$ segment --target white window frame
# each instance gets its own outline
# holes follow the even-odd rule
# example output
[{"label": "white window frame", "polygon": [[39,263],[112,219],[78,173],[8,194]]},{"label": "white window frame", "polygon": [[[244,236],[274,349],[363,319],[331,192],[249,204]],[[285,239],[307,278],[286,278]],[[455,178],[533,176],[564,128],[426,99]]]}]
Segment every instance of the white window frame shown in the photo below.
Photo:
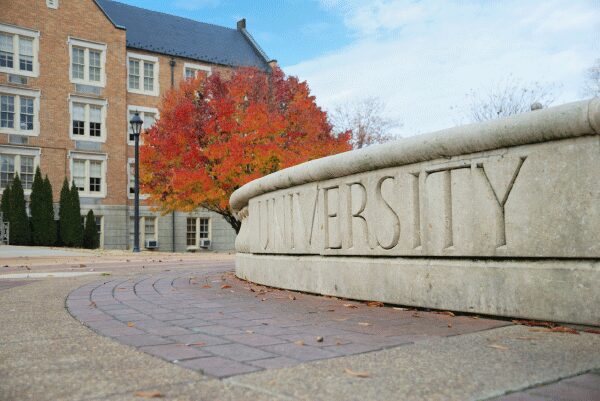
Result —
[{"label": "white window frame", "polygon": [[[107,193],[107,162],[108,158],[106,154],[88,153],[76,151],[70,151],[68,156],[69,158],[69,172],[70,176],[69,183],[73,183],[73,176],[74,160],[82,160],[86,161],[85,166],[85,189],[79,192],[80,197],[100,198],[105,198]],[[102,179],[100,192],[89,192],[90,166],[90,161],[101,161],[101,177]]]},{"label": "white window frame", "polygon": [[59,5],[59,0],[46,0],[46,4],[48,8],[57,9],[58,9]]},{"label": "white window frame", "polygon": [[[139,112],[140,118],[145,122],[145,113],[151,113],[155,115],[155,123],[159,117],[159,110],[156,108],[140,106],[129,105],[127,111],[127,142],[129,146],[134,146],[134,141],[129,141],[129,136],[131,132],[131,126],[129,122],[130,118],[129,117],[130,113],[135,112],[135,111]],[[140,135],[140,146],[143,142],[142,138]]]},{"label": "white window frame", "polygon": [[[69,37],[67,42],[69,46],[69,72],[70,82],[74,83],[99,87],[106,87],[106,61],[107,45],[102,43],[95,42]],[[73,77],[72,59],[73,57],[73,47],[84,48],[84,78],[82,79]],[[89,54],[90,50],[95,50],[101,52],[100,66],[101,70],[100,75],[100,81],[91,81],[89,78],[89,66],[90,68]]]},{"label": "white window frame", "polygon": [[210,76],[212,73],[212,68],[209,66],[202,65],[198,64],[188,63],[184,63],[183,72],[183,78],[187,80],[186,71],[187,69],[191,69],[195,70],[196,74],[195,73],[196,77],[198,71],[203,71],[207,72],[207,76]]},{"label": "white window frame", "polygon": [[[146,235],[145,224],[145,218],[154,218],[155,240],[159,242],[159,216],[149,215],[139,216],[139,234],[140,248],[145,248]],[[135,220],[134,216],[130,216],[130,228],[128,242],[131,240],[130,244],[133,248],[133,240],[134,242],[133,234],[135,229],[134,224],[135,226]]]},{"label": "white window frame", "polygon": [[[131,172],[130,166],[134,164],[136,159],[132,158],[128,158],[127,165],[127,186],[126,190],[128,198],[129,199],[134,199],[134,194],[129,191],[130,187],[130,183],[134,178]],[[144,200],[148,198],[149,196],[148,194],[144,194],[140,193],[140,200]]]},{"label": "white window frame", "polygon": [[[159,88],[159,61],[158,57],[135,53],[129,52],[127,54],[126,66],[127,64],[127,88],[128,92],[133,93],[145,95],[155,96],[159,96],[160,91]],[[139,74],[140,80],[140,88],[138,89],[129,87],[129,62],[131,58],[140,62]],[[154,80],[153,91],[148,91],[144,90],[144,69],[143,62],[150,62],[154,64],[153,75]]]},{"label": "white window frame", "polygon": [[33,130],[22,130],[19,128],[14,128],[0,127],[0,133],[9,134],[14,134],[30,136],[39,136],[40,130],[39,116],[40,112],[40,91],[38,90],[23,89],[0,85],[0,94],[5,94],[15,96],[15,127],[20,127],[20,96],[34,98],[34,107]]},{"label": "white window frame", "polygon": [[[186,233],[185,240],[186,238],[186,250],[200,250],[200,239],[209,239],[212,243],[212,218],[205,216],[187,216],[185,225]],[[187,245],[187,235],[188,231],[187,220],[189,219],[194,219],[195,221],[196,232],[195,237],[195,245]],[[200,219],[208,219],[208,238],[200,238]]]},{"label": "white window frame", "polygon": [[[40,32],[35,30],[0,23],[0,32],[13,35],[13,68],[5,67],[0,67],[0,72],[4,72],[17,75],[31,77],[39,77],[39,40]],[[33,71],[23,71],[19,69],[19,36],[24,36],[33,39]]]},{"label": "white window frame", "polygon": [[[7,154],[15,156],[15,173],[18,165],[19,167],[19,176],[21,176],[20,171],[20,156],[25,156],[34,157],[34,175],[36,169],[39,165],[40,161],[41,149],[39,148],[22,147],[14,146],[0,145],[0,154]],[[31,189],[24,189],[24,195],[31,195]],[[0,195],[4,191],[1,187],[0,189]]]},{"label": "white window frame", "polygon": [[[70,120],[69,125],[69,135],[70,139],[78,141],[105,142],[107,137],[107,117],[108,101],[105,99],[101,99],[79,96],[69,95],[69,116]],[[75,103],[85,104],[85,115],[84,134],[83,136],[75,135],[73,133],[73,104]],[[101,108],[101,133],[100,137],[94,137],[90,136],[90,130],[89,126],[90,120],[89,105],[100,106]]]}]

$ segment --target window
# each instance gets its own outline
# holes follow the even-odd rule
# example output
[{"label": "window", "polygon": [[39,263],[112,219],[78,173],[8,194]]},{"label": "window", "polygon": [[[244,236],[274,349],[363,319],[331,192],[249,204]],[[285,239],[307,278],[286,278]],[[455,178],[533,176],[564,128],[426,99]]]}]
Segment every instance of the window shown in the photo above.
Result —
[{"label": "window", "polygon": [[21,75],[36,77],[39,75],[39,69],[37,56],[39,45],[39,32],[3,24],[0,24],[0,72],[6,72]]},{"label": "window", "polygon": [[71,139],[78,140],[99,141],[104,143],[106,136],[106,112],[107,104],[106,100],[95,99],[82,97],[70,96],[71,123]]},{"label": "window", "polygon": [[90,154],[88,155],[83,153],[71,152],[71,178],[81,195],[93,197],[104,197],[106,194],[106,155]]},{"label": "window", "polygon": [[158,76],[159,70],[158,58],[156,57],[132,53],[128,53],[128,59],[127,63],[128,69],[128,88],[129,92],[149,95],[158,96],[159,92]]},{"label": "window", "polygon": [[39,134],[39,124],[38,120],[39,110],[39,101],[40,93],[39,91],[0,86],[0,133],[17,134],[35,136]]},{"label": "window", "polygon": [[[130,199],[134,199],[135,191],[135,159],[129,157],[128,162],[128,185],[127,190],[128,198]],[[140,193],[140,199],[147,199],[149,195]]]},{"label": "window", "polygon": [[33,39],[29,38],[21,37],[19,41],[19,70],[24,71],[33,72]]},{"label": "window", "polygon": [[105,74],[104,69],[106,57],[106,45],[72,38],[69,38],[69,46],[71,59],[70,78],[73,83],[105,87]]},{"label": "window", "polygon": [[6,146],[0,146],[0,191],[11,185],[17,173],[22,183],[23,188],[26,193],[31,189],[33,181],[35,169],[39,162],[39,149],[31,148],[14,147]]},{"label": "window", "polygon": [[[128,130],[128,145],[134,145],[134,136],[131,129],[129,122],[137,111],[140,117],[143,121],[142,132],[152,127],[155,123],[158,116],[158,109],[139,106],[128,106],[128,118],[127,122]],[[141,143],[141,136],[140,141]]]},{"label": "window", "polygon": [[200,239],[210,239],[210,219],[202,217],[191,217],[187,218],[186,231],[186,243],[189,248],[198,248],[200,245]]},{"label": "window", "polygon": [[210,76],[212,72],[211,67],[200,65],[198,64],[184,63],[184,78],[187,79],[193,79],[197,77],[199,73],[202,73],[206,75],[206,76]]},{"label": "window", "polygon": [[190,247],[196,247],[197,245],[196,236],[197,238],[196,219],[197,218],[187,218],[187,233],[186,237],[187,241],[187,246]]},{"label": "window", "polygon": [[46,0],[47,7],[55,9],[57,9],[59,4],[59,0]]},{"label": "window", "polygon": [[32,187],[34,176],[34,156],[20,156],[20,172],[19,177],[22,183],[23,189],[31,189]]},{"label": "window", "polygon": [[99,241],[99,247],[102,248],[104,247],[104,238],[103,234],[104,222],[103,216],[95,215],[94,214],[95,220],[96,230],[97,230]]},{"label": "window", "polygon": [[[149,240],[153,241],[158,239],[157,232],[158,234],[158,218],[154,216],[140,216],[139,225],[140,243],[140,248],[143,248],[145,246],[145,242]],[[134,229],[135,221],[134,217],[130,217],[129,243],[131,248],[133,248],[134,238]]]},{"label": "window", "polygon": [[144,236],[145,240],[156,240],[156,218],[154,217],[145,217],[144,220]]}]

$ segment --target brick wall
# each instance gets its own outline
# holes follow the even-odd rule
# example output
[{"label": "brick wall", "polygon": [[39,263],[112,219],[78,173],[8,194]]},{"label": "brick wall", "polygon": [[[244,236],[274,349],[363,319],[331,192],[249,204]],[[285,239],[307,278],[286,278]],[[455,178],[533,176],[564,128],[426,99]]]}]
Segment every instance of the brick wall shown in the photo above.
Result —
[{"label": "brick wall", "polygon": [[[47,8],[45,0],[3,1],[0,22],[39,31],[39,58],[40,72],[38,78],[28,78],[28,84],[17,86],[41,90],[40,107],[40,133],[38,137],[29,137],[29,146],[40,147],[42,154],[40,161],[42,171],[48,174],[53,186],[55,199],[57,201],[64,176],[70,177],[69,164],[66,156],[69,150],[75,150],[75,143],[69,137],[70,117],[68,106],[68,98],[70,94],[76,95],[75,84],[70,82],[69,72],[70,60],[69,47],[67,41],[69,36],[80,39],[107,44],[106,65],[106,85],[102,90],[100,96],[95,97],[108,100],[106,142],[101,145],[100,151],[109,154],[107,165],[107,197],[101,200],[101,204],[125,204],[126,198],[123,188],[126,188],[126,140],[122,134],[126,128],[126,108],[125,91],[126,79],[125,56],[125,31],[117,28],[110,22],[92,0],[60,0],[58,9]],[[7,74],[0,74],[0,84],[12,85],[7,83]],[[0,134],[0,144],[8,144],[8,135]]]}]

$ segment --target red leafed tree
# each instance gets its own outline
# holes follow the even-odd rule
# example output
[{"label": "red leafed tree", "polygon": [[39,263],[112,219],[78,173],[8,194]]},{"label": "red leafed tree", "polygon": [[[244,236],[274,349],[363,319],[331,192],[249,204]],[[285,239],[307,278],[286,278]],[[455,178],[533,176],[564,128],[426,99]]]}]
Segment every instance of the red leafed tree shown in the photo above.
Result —
[{"label": "red leafed tree", "polygon": [[177,210],[188,211],[201,207],[217,212],[225,218],[237,232],[241,226],[229,209],[229,198],[234,190],[255,179],[298,163],[351,149],[348,134],[334,135],[325,112],[318,107],[306,83],[285,75],[276,67],[270,75],[256,69],[244,68],[235,70],[227,77],[217,74],[183,82],[180,87],[167,93],[160,109],[160,118],[154,126],[143,134],[140,171],[142,191],[150,196],[150,202],[156,205],[164,212]]}]

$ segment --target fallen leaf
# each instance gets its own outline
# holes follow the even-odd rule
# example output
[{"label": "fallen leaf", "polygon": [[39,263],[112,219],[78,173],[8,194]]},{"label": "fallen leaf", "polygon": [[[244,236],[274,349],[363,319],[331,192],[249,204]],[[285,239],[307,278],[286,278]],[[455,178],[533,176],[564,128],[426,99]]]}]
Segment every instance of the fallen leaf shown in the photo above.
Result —
[{"label": "fallen leaf", "polygon": [[201,287],[202,288],[212,288],[211,285],[207,284],[206,284]]},{"label": "fallen leaf", "polygon": [[512,323],[519,325],[523,325],[533,327],[546,327],[551,328],[553,327],[557,325],[551,322],[536,321],[530,320],[512,320]]},{"label": "fallen leaf", "polygon": [[189,346],[204,346],[207,344],[204,342],[196,342],[194,343],[187,343],[184,345]]},{"label": "fallen leaf", "polygon": [[255,332],[251,330],[246,330],[245,332],[249,334],[253,334]]},{"label": "fallen leaf", "polygon": [[267,299],[266,298],[262,298],[261,301],[266,301]]},{"label": "fallen leaf", "polygon": [[231,288],[231,285],[229,285],[225,284],[221,286],[221,289],[224,289]]},{"label": "fallen leaf", "polygon": [[414,312],[412,315],[412,317],[419,318],[421,317],[418,312]]},{"label": "fallen leaf", "polygon": [[550,331],[555,332],[567,333],[574,334],[578,334],[580,333],[576,330],[575,329],[563,326],[558,326],[550,329]]},{"label": "fallen leaf", "polygon": [[497,344],[492,344],[487,346],[489,347],[502,350],[508,350],[509,348],[503,345]]},{"label": "fallen leaf", "polygon": [[86,267],[86,265],[84,264],[79,264],[80,269],[81,268]]},{"label": "fallen leaf", "polygon": [[248,289],[252,292],[256,292],[256,290],[252,288],[250,288]]},{"label": "fallen leaf", "polygon": [[479,319],[479,316],[471,316],[472,319]]},{"label": "fallen leaf", "polygon": [[366,378],[370,377],[370,374],[368,372],[364,372],[354,371],[350,369],[346,368],[345,371],[347,374],[355,377],[362,378]]},{"label": "fallen leaf", "polygon": [[449,311],[436,311],[433,313],[437,314],[446,315],[452,317],[456,316],[455,315],[453,312]]},{"label": "fallen leaf", "polygon": [[165,396],[161,393],[157,391],[137,391],[139,392],[135,392],[134,394],[136,397],[147,398],[161,398]]},{"label": "fallen leaf", "polygon": [[336,344],[338,346],[343,344],[339,341],[337,341]]},{"label": "fallen leaf", "polygon": [[359,322],[358,324],[362,326],[371,326],[371,323],[365,322]]},{"label": "fallen leaf", "polygon": [[129,327],[133,327],[136,325],[132,322],[128,322],[127,325]]},{"label": "fallen leaf", "polygon": [[535,340],[538,338],[534,337],[520,336],[516,337],[514,337],[515,339],[522,340]]},{"label": "fallen leaf", "polygon": [[547,332],[545,333],[554,332],[566,333],[575,334],[580,334],[577,330],[570,328],[562,326],[557,326],[555,327],[534,327],[529,329],[530,332]]},{"label": "fallen leaf", "polygon": [[91,303],[89,305],[90,308],[97,308],[97,306],[95,302],[93,301],[91,301]]},{"label": "fallen leaf", "polygon": [[335,309],[328,309],[327,312],[335,312]]},{"label": "fallen leaf", "polygon": [[295,340],[294,344],[299,346],[303,346],[305,345],[304,341],[300,340],[296,341]]},{"label": "fallen leaf", "polygon": [[447,325],[450,329],[451,328],[453,327],[451,323],[447,323],[449,324]]},{"label": "fallen leaf", "polygon": [[353,304],[343,304],[344,307],[351,308],[357,308],[359,307]]},{"label": "fallen leaf", "polygon": [[316,339],[317,342],[323,342],[324,340],[325,339],[321,336],[317,336]]},{"label": "fallen leaf", "polygon": [[296,300],[296,297],[294,295],[290,295],[287,297],[291,300]]},{"label": "fallen leaf", "polygon": [[585,330],[584,331],[584,332],[594,334],[600,334],[600,330],[598,329],[587,329]]},{"label": "fallen leaf", "polygon": [[383,307],[384,305],[384,303],[379,301],[370,301],[365,304],[369,307]]},{"label": "fallen leaf", "polygon": [[394,307],[391,309],[403,311],[407,311],[409,310],[408,308],[398,307]]}]

